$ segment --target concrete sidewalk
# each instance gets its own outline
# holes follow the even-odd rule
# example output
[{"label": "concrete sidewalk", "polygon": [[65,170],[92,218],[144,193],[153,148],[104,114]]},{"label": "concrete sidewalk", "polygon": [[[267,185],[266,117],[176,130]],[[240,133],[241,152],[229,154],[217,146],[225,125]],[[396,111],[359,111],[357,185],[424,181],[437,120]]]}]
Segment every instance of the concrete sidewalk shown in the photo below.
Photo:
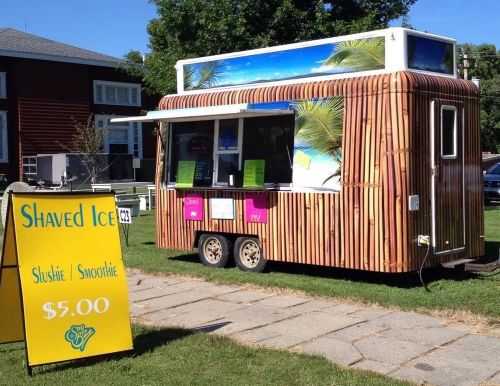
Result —
[{"label": "concrete sidewalk", "polygon": [[445,319],[409,312],[404,312],[332,301],[317,300],[294,295],[279,295],[270,290],[248,288],[230,285],[219,285],[194,279],[165,276],[156,276],[132,272],[128,272],[131,317],[135,323],[145,323],[168,327],[178,326],[228,336],[239,342],[273,348],[283,348],[305,353],[317,353],[336,363],[352,368],[365,369],[418,383],[426,382],[435,385],[500,385],[500,334],[486,335],[475,334],[470,326],[449,324]]}]

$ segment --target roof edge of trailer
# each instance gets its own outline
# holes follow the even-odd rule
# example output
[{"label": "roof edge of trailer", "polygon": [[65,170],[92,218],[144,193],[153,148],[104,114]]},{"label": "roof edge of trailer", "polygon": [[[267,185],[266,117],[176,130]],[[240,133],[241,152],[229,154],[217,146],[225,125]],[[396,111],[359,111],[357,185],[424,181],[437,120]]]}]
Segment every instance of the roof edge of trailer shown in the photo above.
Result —
[{"label": "roof edge of trailer", "polygon": [[414,92],[434,93],[444,95],[456,93],[465,97],[478,98],[480,91],[477,85],[471,81],[452,77],[438,76],[434,73],[410,71],[399,71],[395,72],[366,76],[358,76],[349,78],[313,80],[306,82],[297,82],[293,84],[284,84],[274,85],[268,84],[236,89],[200,91],[194,94],[167,94],[160,100],[159,108],[169,110],[190,107],[197,107],[244,103],[257,103],[329,97],[334,96],[346,96],[353,97],[392,92]]}]

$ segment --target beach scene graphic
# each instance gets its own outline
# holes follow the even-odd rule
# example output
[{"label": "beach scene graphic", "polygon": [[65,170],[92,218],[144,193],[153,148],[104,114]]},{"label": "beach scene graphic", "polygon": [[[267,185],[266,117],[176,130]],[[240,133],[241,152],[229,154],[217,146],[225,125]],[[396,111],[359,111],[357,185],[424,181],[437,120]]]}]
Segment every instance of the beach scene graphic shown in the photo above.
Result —
[{"label": "beach scene graphic", "polygon": [[361,71],[385,69],[385,41],[383,36],[363,39],[350,40],[334,43],[327,43],[311,46],[224,59],[183,65],[185,90],[193,90],[252,84],[275,81],[312,77]]},{"label": "beach scene graphic", "polygon": [[343,132],[343,121],[344,103],[342,97],[333,97],[324,99],[300,101],[293,104],[296,110],[293,168],[293,186],[337,191],[341,191],[342,142]]}]

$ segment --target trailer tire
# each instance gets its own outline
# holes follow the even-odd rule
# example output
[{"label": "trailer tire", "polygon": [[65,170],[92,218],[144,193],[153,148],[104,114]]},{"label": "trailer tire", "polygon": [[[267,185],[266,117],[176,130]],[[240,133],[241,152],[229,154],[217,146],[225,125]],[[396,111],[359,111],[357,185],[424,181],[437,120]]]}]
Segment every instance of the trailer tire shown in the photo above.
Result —
[{"label": "trailer tire", "polygon": [[228,263],[232,250],[232,242],[223,236],[216,234],[204,234],[200,236],[198,244],[198,252],[200,260],[205,266],[215,268],[224,268]]},{"label": "trailer tire", "polygon": [[263,255],[258,238],[248,237],[240,237],[236,239],[234,246],[234,260],[239,269],[243,271],[254,272],[261,272],[265,269],[267,262]]}]

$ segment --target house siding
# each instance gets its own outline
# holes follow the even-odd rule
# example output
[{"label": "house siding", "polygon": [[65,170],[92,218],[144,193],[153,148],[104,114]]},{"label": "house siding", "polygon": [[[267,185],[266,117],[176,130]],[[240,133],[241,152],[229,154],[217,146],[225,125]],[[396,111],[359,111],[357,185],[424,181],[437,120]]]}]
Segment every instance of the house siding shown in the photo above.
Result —
[{"label": "house siding", "polygon": [[[142,97],[142,107],[107,105],[93,104],[93,80],[101,80],[128,83],[140,83],[139,79],[132,78],[118,69],[106,67],[9,57],[0,57],[0,72],[7,72],[7,99],[0,99],[0,110],[7,111],[9,154],[9,163],[0,163],[0,173],[6,174],[9,181],[22,179],[22,157],[46,153],[67,152],[67,148],[75,132],[74,121],[85,123],[91,114],[120,115],[139,115],[142,109],[153,109],[158,99]],[[143,129],[143,158],[154,158],[153,130],[145,125]],[[150,105],[144,103],[149,101]]]}]

